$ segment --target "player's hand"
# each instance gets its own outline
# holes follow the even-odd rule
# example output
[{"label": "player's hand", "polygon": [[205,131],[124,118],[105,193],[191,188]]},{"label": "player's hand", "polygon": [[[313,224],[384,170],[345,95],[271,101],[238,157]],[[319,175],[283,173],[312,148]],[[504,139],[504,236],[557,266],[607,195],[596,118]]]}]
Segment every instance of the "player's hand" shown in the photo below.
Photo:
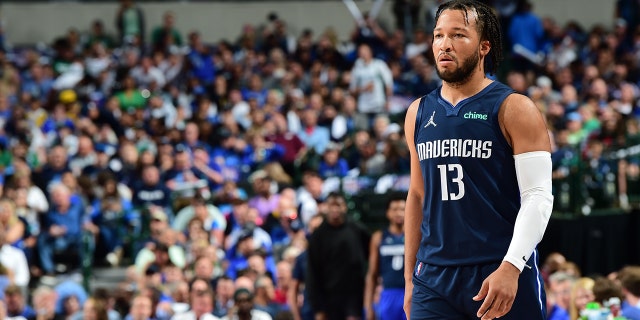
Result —
[{"label": "player's hand", "polygon": [[515,298],[518,286],[518,279],[520,272],[517,268],[510,263],[503,261],[496,271],[489,275],[483,282],[480,290],[477,295],[473,297],[474,302],[484,300],[476,315],[483,320],[495,319],[503,316],[508,313],[512,306]]},{"label": "player's hand", "polygon": [[412,281],[406,281],[405,284],[404,304],[404,308],[403,308],[406,315],[406,319],[410,319],[411,305],[412,295],[414,286]]}]

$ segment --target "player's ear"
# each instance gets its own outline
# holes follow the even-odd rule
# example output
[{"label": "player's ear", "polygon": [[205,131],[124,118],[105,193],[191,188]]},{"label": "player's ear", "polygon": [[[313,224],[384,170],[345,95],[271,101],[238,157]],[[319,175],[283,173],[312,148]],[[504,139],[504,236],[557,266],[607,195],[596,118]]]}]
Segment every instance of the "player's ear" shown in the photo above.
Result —
[{"label": "player's ear", "polygon": [[481,39],[479,48],[481,57],[483,57],[487,56],[491,49],[491,45],[490,41],[486,40],[482,40]]}]

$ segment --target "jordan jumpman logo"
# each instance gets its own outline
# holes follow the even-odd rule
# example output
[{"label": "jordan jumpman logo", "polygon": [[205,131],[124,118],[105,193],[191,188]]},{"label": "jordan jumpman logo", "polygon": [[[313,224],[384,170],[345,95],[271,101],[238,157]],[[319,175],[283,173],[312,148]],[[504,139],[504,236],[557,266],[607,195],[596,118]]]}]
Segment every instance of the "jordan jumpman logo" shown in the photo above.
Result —
[{"label": "jordan jumpman logo", "polygon": [[435,110],[434,110],[430,118],[427,123],[424,127],[425,128],[429,126],[429,125],[433,125],[435,128],[437,125],[434,121]]}]

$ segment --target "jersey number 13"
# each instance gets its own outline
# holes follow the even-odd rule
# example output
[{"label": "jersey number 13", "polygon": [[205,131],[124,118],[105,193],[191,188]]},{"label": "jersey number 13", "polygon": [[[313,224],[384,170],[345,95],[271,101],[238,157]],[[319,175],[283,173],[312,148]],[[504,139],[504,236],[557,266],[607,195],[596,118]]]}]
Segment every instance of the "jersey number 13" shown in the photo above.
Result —
[{"label": "jersey number 13", "polygon": [[[442,201],[455,200],[459,200],[464,196],[465,192],[464,182],[462,181],[463,177],[463,170],[461,164],[449,164],[447,165],[443,164],[437,166],[440,171],[440,177],[442,196]],[[458,193],[449,193],[449,180],[457,185]]]}]

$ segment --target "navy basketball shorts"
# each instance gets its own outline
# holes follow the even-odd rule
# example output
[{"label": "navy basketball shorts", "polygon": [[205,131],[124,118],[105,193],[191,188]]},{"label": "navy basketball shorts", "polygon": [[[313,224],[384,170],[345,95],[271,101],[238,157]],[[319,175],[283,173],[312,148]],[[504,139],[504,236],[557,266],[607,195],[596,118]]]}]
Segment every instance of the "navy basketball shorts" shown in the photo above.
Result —
[{"label": "navy basketball shorts", "polygon": [[404,303],[404,288],[392,288],[386,289],[386,288],[382,290],[380,296],[377,311],[378,316],[377,318],[381,320],[400,320],[407,319],[403,309]]},{"label": "navy basketball shorts", "polygon": [[[414,269],[413,278],[414,287],[411,305],[411,319],[421,320],[436,319],[457,320],[478,319],[476,313],[484,301],[476,301],[472,299],[479,291],[484,280],[497,269],[500,263],[492,263],[480,265],[446,267],[431,265],[418,261]],[[518,320],[525,319],[529,320],[546,319],[546,297],[543,285],[543,281],[538,269],[535,254],[527,264],[530,268],[526,266],[519,277],[518,290],[512,308],[506,315],[500,318],[506,320]]]}]

